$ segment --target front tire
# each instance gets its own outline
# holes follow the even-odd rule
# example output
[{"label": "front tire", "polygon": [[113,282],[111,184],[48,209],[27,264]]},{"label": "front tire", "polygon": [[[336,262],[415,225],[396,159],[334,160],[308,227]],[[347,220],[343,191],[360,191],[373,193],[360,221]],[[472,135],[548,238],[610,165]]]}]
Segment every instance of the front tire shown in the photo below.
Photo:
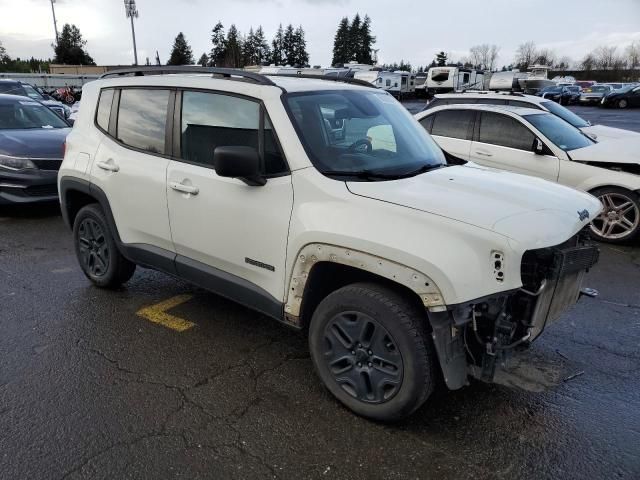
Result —
[{"label": "front tire", "polygon": [[590,226],[592,235],[597,239],[604,242],[615,243],[626,243],[636,240],[640,234],[640,197],[635,192],[619,187],[606,187],[590,192],[600,200],[604,208],[603,212],[592,222]]},{"label": "front tire", "polygon": [[75,217],[73,232],[76,255],[83,271],[89,280],[97,286],[103,288],[116,288],[130,279],[134,273],[136,265],[122,256],[118,249],[105,217],[103,210],[98,204],[91,204],[82,208]]},{"label": "front tire", "polygon": [[342,288],[330,294],[319,304],[312,318],[309,331],[309,344],[312,360],[318,374],[328,389],[340,402],[359,415],[380,421],[392,421],[408,416],[421,406],[432,392],[436,383],[436,361],[431,337],[425,333],[426,316],[422,308],[390,289],[373,283],[357,283]]},{"label": "front tire", "polygon": [[623,99],[619,100],[617,105],[619,109],[626,109],[628,106],[628,102],[626,99]]}]

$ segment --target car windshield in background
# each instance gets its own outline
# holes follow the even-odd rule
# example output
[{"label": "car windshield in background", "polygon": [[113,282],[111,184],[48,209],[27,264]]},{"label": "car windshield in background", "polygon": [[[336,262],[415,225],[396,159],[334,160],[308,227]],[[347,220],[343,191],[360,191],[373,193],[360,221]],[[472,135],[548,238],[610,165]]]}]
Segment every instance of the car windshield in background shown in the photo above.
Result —
[{"label": "car windshield in background", "polygon": [[542,90],[542,93],[562,93],[563,89],[563,87],[547,87]]},{"label": "car windshield in background", "polygon": [[541,102],[541,105],[555,115],[577,128],[582,128],[590,126],[588,122],[577,115],[571,111],[555,102],[548,101],[546,102]]},{"label": "car windshield in background", "polygon": [[544,114],[525,115],[524,118],[536,128],[546,137],[558,147],[565,151],[569,151],[593,145],[595,143],[579,130],[558,117],[554,115],[544,113]]},{"label": "car windshield in background", "polygon": [[27,93],[21,84],[17,83],[9,82],[0,82],[0,94],[6,94],[22,96],[27,96]]},{"label": "car windshield in background", "polygon": [[591,92],[596,93],[603,93],[608,92],[612,90],[610,86],[594,86],[590,87]]},{"label": "car windshield in background", "polygon": [[410,113],[389,94],[373,90],[345,90],[287,94],[285,98],[289,113],[307,153],[318,170],[330,176],[346,176],[366,180],[400,178],[413,175],[446,165],[445,157],[441,150]]},{"label": "car windshield in background", "polygon": [[44,99],[43,95],[30,85],[27,85],[23,84],[22,86],[25,90],[28,96],[33,99],[40,101]]},{"label": "car windshield in background", "polygon": [[55,113],[45,106],[37,102],[24,98],[26,99],[20,101],[0,102],[0,130],[17,129],[41,129],[64,128],[69,128],[69,125],[65,122]]}]

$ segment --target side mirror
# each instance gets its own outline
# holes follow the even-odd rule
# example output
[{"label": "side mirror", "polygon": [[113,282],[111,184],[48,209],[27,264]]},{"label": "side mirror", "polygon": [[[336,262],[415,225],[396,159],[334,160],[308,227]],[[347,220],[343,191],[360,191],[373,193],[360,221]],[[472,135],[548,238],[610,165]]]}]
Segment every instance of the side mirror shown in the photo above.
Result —
[{"label": "side mirror", "polygon": [[260,161],[258,153],[256,149],[252,147],[240,146],[220,146],[215,148],[213,155],[213,164],[216,172],[220,177],[238,178],[244,181],[247,185],[256,186],[262,186],[266,184],[266,180],[262,175],[260,171]]},{"label": "side mirror", "polygon": [[534,153],[540,155],[542,155],[544,151],[544,146],[542,142],[539,138],[535,138],[534,143]]}]

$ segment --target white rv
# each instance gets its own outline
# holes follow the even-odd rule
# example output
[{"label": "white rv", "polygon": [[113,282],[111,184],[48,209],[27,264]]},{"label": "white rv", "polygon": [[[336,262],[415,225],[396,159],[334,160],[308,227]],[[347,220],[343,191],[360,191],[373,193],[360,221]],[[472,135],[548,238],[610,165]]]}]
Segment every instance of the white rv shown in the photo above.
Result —
[{"label": "white rv", "polygon": [[438,93],[443,93],[455,91],[462,91],[470,89],[481,90],[484,88],[484,72],[479,70],[455,67],[448,67],[431,67],[428,72],[427,76],[426,85],[427,93],[433,94]]},{"label": "white rv", "polygon": [[387,91],[393,95],[401,98],[404,96],[415,92],[415,74],[404,71],[396,71],[392,72],[386,71],[380,71],[379,74],[377,87]]},{"label": "white rv", "polygon": [[379,88],[381,88],[379,80],[381,79],[380,74],[385,72],[378,70],[362,70],[354,72],[353,77],[355,79],[361,80],[372,84]]}]

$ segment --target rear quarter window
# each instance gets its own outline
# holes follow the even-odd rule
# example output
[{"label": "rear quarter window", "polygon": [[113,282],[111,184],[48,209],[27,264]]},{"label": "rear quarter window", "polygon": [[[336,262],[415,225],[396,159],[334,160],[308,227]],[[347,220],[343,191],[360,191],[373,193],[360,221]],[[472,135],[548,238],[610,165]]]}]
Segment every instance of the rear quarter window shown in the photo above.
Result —
[{"label": "rear quarter window", "polygon": [[114,95],[115,89],[102,89],[100,93],[96,115],[96,122],[99,127],[106,132],[108,131],[112,103]]}]

